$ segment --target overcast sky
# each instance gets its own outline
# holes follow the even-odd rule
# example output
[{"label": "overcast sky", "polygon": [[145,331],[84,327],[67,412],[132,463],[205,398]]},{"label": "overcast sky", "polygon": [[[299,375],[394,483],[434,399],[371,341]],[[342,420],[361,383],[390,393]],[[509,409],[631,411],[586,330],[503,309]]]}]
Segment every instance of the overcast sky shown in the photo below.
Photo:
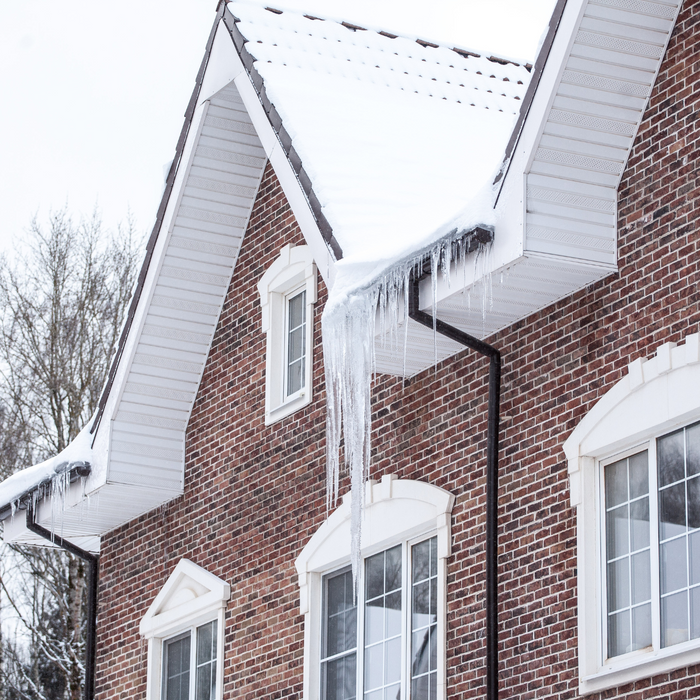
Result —
[{"label": "overcast sky", "polygon": [[[77,218],[98,208],[106,225],[113,227],[131,213],[139,230],[148,231],[152,225],[162,189],[164,166],[172,159],[183,116],[215,14],[217,0],[61,0],[0,0],[0,250],[11,250],[13,239],[22,235],[34,215],[40,218],[65,206]],[[344,19],[367,26],[532,61],[556,0],[284,0],[268,0],[260,4],[281,8],[296,8],[318,16]]]}]

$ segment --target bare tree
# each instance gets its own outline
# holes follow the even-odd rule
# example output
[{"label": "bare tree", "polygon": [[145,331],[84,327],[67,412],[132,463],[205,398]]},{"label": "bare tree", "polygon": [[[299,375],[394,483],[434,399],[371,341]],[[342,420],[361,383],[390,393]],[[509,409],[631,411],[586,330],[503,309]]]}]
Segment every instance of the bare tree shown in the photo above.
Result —
[{"label": "bare tree", "polygon": [[[45,226],[34,219],[27,239],[17,252],[13,265],[0,261],[0,478],[58,453],[66,447],[95,412],[132,292],[139,249],[131,223],[110,236],[103,229],[98,215],[76,224],[64,210],[52,215]],[[2,688],[5,698],[30,698],[34,700],[78,700],[84,682],[85,576],[81,560],[54,549],[14,547],[4,555],[12,564],[4,567],[0,593],[4,599],[3,611],[12,616],[14,636],[3,640]]]}]

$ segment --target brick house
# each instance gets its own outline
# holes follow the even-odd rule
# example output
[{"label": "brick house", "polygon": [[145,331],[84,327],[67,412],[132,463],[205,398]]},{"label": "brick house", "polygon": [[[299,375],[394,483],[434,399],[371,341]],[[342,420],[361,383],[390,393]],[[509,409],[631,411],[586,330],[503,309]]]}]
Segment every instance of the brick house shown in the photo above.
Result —
[{"label": "brick house", "polygon": [[[52,517],[60,522],[62,542],[100,555],[95,694],[102,698],[387,698],[549,697],[690,698],[700,695],[700,443],[699,240],[694,225],[700,192],[696,179],[700,81],[699,2],[635,0],[559,0],[535,66],[238,2],[219,7],[121,344],[97,418],[83,438],[89,449],[57,460],[68,491],[58,514],[45,479],[16,488],[2,514],[6,540],[40,544]],[[338,505],[327,506],[327,404],[321,316],[352,272],[353,226],[372,228],[355,210],[371,212],[384,226],[431,222],[436,235],[426,244],[409,242],[409,258],[393,258],[405,271],[407,308],[397,314],[396,328],[375,324],[377,374],[371,384],[371,477]],[[350,163],[370,131],[340,131],[345,149],[329,151],[355,103],[383,99],[382,88],[411,128],[408,104],[426,112],[457,155],[438,149],[417,120],[414,149],[391,171],[404,195],[374,197],[386,173],[367,168],[363,189],[333,162]],[[449,130],[454,114],[482,121],[485,108],[504,113],[518,101],[505,140],[489,139],[500,168],[490,213],[476,220],[459,211],[459,196],[475,174],[457,166],[488,127],[458,137]],[[356,598],[353,594],[352,505],[364,500]],[[489,360],[474,349],[496,348],[501,362],[500,407]],[[373,287],[347,285],[347,307]],[[450,284],[436,269],[449,250]],[[434,314],[453,330],[419,325]],[[435,178],[410,189],[425,169]],[[478,160],[479,177],[491,179],[491,171]],[[347,493],[351,479],[343,472],[339,492]],[[449,70],[471,74],[456,85]],[[474,103],[459,96],[482,88]]]}]

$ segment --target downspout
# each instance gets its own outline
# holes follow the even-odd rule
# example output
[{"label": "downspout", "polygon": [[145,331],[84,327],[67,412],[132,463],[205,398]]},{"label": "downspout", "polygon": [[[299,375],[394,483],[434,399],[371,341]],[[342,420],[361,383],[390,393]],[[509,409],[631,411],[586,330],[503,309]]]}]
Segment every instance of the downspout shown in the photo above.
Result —
[{"label": "downspout", "polygon": [[500,390],[501,378],[501,354],[496,348],[420,310],[419,299],[419,278],[413,277],[410,282],[409,297],[409,317],[415,321],[448,338],[474,350],[489,358],[489,396],[488,409],[486,491],[487,502],[486,507],[486,690],[486,700],[498,700],[498,663],[497,534],[498,457]]},{"label": "downspout", "polygon": [[87,620],[86,643],[85,678],[84,696],[85,700],[93,700],[95,693],[96,639],[97,605],[99,566],[99,556],[78,547],[74,544],[39,525],[35,521],[34,506],[30,498],[26,511],[26,527],[43,538],[78,557],[87,563]]}]

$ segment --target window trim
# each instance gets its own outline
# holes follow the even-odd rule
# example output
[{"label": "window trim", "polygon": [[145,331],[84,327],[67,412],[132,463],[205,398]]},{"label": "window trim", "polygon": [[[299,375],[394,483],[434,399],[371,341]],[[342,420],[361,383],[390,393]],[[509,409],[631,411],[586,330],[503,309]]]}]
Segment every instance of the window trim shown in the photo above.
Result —
[{"label": "window trim", "polygon": [[665,649],[641,650],[607,660],[604,644],[605,583],[602,512],[602,465],[628,454],[655,447],[652,443],[656,438],[700,420],[700,393],[692,389],[700,384],[700,336],[696,333],[686,337],[685,344],[667,343],[659,347],[654,357],[646,361],[640,358],[630,364],[627,373],[595,404],[564,443],[564,451],[567,456],[571,504],[577,511],[577,554],[579,665],[579,693],[584,694],[600,691],[700,662],[700,640],[692,640]]},{"label": "window trim", "polygon": [[[279,255],[263,275],[258,283],[258,291],[260,295],[262,329],[266,336],[265,404],[265,424],[269,425],[276,422],[309,404],[313,394],[313,312],[317,297],[317,270],[309,246],[287,244],[280,251]],[[288,333],[288,313],[287,302],[290,297],[301,291],[306,291],[305,309],[306,313],[305,343],[306,351],[304,367],[305,385],[299,391],[287,397],[286,387],[287,369],[286,365]]]},{"label": "window trim", "polygon": [[[148,641],[147,682],[147,700],[162,700],[162,693],[164,673],[164,652],[165,642],[214,620],[217,620],[217,681],[216,700],[223,699],[223,656],[225,609],[230,596],[230,585],[187,559],[181,559],[156,597],[141,621],[139,628],[140,634]],[[196,633],[191,643],[196,649]]]},{"label": "window trim", "polygon": [[[451,554],[451,512],[455,497],[443,489],[424,482],[398,479],[393,474],[383,476],[380,482],[369,480],[366,485],[361,550],[362,560],[401,542],[411,544],[436,535],[438,551],[438,700],[446,698],[446,677],[447,559]],[[320,700],[320,674],[323,586],[323,576],[344,568],[350,562],[350,495],[346,494],[342,503],[317,530],[306,545],[296,561],[300,591],[300,611],[304,616],[304,655],[303,696],[305,700]]]}]

